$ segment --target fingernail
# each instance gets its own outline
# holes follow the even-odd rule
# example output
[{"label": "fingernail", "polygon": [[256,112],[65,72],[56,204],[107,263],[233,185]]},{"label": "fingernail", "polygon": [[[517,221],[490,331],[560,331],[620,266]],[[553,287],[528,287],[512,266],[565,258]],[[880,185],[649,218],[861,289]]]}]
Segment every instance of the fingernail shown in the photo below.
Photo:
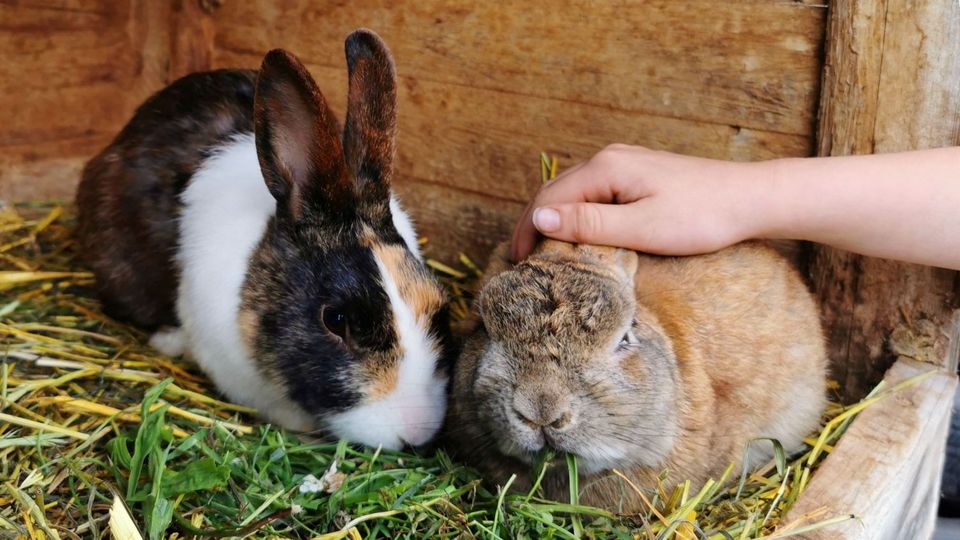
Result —
[{"label": "fingernail", "polygon": [[534,210],[532,218],[536,228],[542,232],[554,232],[560,229],[560,215],[556,210],[549,208],[538,208]]}]

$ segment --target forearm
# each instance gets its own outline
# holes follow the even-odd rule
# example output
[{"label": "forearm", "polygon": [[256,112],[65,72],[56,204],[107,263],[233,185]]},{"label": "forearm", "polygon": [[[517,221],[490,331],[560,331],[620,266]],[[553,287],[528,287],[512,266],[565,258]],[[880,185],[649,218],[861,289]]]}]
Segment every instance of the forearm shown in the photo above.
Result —
[{"label": "forearm", "polygon": [[868,255],[950,268],[960,269],[960,148],[941,149],[894,154],[813,159],[789,159],[767,162],[763,179],[754,182],[748,204],[752,205],[753,236],[769,238],[791,238],[809,240]]}]

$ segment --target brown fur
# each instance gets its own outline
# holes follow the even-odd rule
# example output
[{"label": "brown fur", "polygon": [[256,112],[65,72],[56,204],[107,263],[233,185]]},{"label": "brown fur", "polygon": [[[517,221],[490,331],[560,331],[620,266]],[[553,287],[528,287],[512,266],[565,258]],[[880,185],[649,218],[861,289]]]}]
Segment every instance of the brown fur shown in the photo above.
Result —
[{"label": "brown fur", "polygon": [[257,95],[253,105],[258,156],[266,183],[281,209],[286,205],[293,220],[300,221],[306,214],[322,212],[330,207],[350,205],[354,202],[354,185],[345,163],[340,136],[340,125],[313,79],[299,60],[286,50],[272,50],[265,56],[257,83]]},{"label": "brown fur", "polygon": [[[710,255],[682,258],[646,256],[623,250],[571,245],[547,240],[529,260],[511,269],[503,245],[494,255],[477,302],[479,321],[455,367],[447,438],[494,481],[502,483],[511,473],[520,476],[518,486],[526,485],[539,443],[548,442],[557,451],[577,453],[586,469],[581,484],[583,502],[626,511],[641,509],[641,499],[609,470],[619,468],[644,489],[653,489],[661,472],[667,469],[671,481],[691,480],[695,485],[719,476],[728,464],[739,462],[751,437],[777,436],[789,450],[817,426],[825,401],[826,355],[819,317],[812,299],[796,271],[774,251],[758,243],[744,243]],[[544,484],[549,496],[562,497],[566,489],[565,471],[550,471]],[[771,446],[766,442],[755,447],[752,467]]]},{"label": "brown fur", "polygon": [[147,328],[178,325],[174,301],[180,273],[174,261],[178,240],[179,195],[210,150],[235,134],[252,130],[255,70],[217,70],[183,77],[145,102],[111,144],[86,164],[77,193],[78,221],[77,234],[82,254],[97,277],[97,290],[106,310],[114,317],[130,321]]},{"label": "brown fur", "polygon": [[440,309],[445,304],[446,299],[442,290],[435,281],[424,276],[422,265],[411,259],[406,249],[398,245],[376,243],[371,246],[372,251],[383,263],[387,270],[394,278],[401,296],[407,303],[418,318],[418,322],[424,326],[429,326],[429,317]]}]

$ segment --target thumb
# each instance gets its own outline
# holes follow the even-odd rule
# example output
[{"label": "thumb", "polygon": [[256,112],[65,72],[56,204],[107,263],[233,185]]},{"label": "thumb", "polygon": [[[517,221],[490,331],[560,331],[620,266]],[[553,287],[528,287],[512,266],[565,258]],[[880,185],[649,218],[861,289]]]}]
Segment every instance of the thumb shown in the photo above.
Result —
[{"label": "thumb", "polygon": [[641,231],[637,222],[636,209],[626,205],[587,203],[570,203],[540,207],[534,210],[532,217],[534,225],[541,234],[554,239],[576,243],[612,246],[636,249]]}]

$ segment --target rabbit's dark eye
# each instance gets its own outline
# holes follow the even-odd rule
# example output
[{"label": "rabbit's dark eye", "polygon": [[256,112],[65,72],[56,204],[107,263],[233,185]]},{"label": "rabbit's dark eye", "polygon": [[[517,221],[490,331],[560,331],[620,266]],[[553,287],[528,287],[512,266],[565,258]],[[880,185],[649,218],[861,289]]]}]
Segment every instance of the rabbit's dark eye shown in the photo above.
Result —
[{"label": "rabbit's dark eye", "polygon": [[639,340],[631,329],[626,332],[618,343],[618,349],[622,350],[637,344],[639,343]]},{"label": "rabbit's dark eye", "polygon": [[322,315],[322,323],[327,330],[341,338],[342,340],[347,341],[349,336],[349,328],[347,315],[341,310],[327,305],[323,310]]}]

